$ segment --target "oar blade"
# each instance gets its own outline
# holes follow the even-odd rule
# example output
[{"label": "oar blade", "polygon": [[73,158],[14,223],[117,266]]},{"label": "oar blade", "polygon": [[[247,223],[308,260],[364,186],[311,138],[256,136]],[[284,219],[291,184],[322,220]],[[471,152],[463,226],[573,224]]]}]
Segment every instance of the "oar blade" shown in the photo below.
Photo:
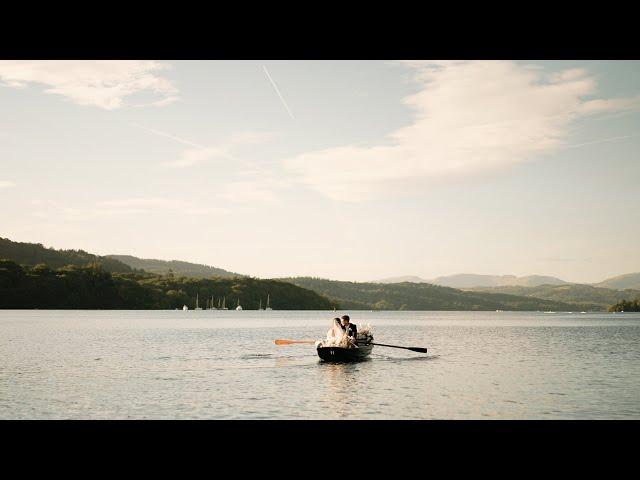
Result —
[{"label": "oar blade", "polygon": [[315,341],[313,340],[296,340],[282,339],[278,339],[273,342],[277,345],[301,344],[306,344],[315,343]]},{"label": "oar blade", "polygon": [[414,351],[420,353],[427,353],[427,348],[414,347],[410,347],[409,350]]}]

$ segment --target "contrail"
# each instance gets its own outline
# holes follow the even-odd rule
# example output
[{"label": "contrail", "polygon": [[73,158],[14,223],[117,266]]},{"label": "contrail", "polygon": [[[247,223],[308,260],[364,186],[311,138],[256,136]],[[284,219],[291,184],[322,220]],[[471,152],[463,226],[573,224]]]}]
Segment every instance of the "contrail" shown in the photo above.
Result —
[{"label": "contrail", "polygon": [[265,65],[263,65],[264,72],[271,83],[287,111],[291,118],[295,120],[295,118],[293,114],[287,104],[284,98],[280,92],[276,84],[270,75]]},{"label": "contrail", "polygon": [[197,144],[181,138],[174,136],[170,134],[159,131],[134,123],[130,123],[129,125],[163,137],[169,138],[173,140],[183,144],[201,149],[205,148],[204,146]]},{"label": "contrail", "polygon": [[618,140],[636,137],[640,136],[640,134],[635,134],[631,135],[621,136],[609,138],[597,140],[580,144],[568,145],[564,148],[576,148],[591,145],[610,142]]}]

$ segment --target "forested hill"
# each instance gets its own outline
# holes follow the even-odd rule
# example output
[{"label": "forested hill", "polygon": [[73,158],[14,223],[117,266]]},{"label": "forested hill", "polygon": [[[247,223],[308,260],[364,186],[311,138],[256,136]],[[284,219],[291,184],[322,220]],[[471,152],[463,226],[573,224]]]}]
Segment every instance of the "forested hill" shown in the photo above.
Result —
[{"label": "forested hill", "polygon": [[609,278],[603,281],[593,285],[599,287],[624,290],[622,289],[631,289],[640,290],[640,273],[632,273]]},{"label": "forested hill", "polygon": [[95,263],[101,264],[103,269],[108,272],[133,272],[132,268],[116,259],[98,256],[81,250],[58,250],[51,248],[47,248],[40,244],[20,242],[15,242],[8,239],[0,237],[0,259],[7,259],[23,265],[29,265],[34,266],[40,264],[45,264],[51,268],[60,268],[69,265],[84,266]]},{"label": "forested hill", "polygon": [[174,260],[169,261],[154,259],[144,259],[128,255],[107,255],[107,258],[113,259],[121,262],[135,269],[141,269],[151,273],[162,275],[172,272],[175,275],[179,275],[194,278],[210,278],[215,276],[229,278],[243,276],[239,274],[222,269],[206,265]]},{"label": "forested hill", "polygon": [[582,310],[606,310],[609,306],[618,302],[623,299],[640,297],[640,291],[636,290],[617,290],[606,288],[600,288],[589,285],[581,284],[568,284],[564,285],[543,285],[534,287],[514,286],[510,286],[475,288],[469,290],[478,292],[499,293],[538,298],[553,301],[569,303],[577,305]]},{"label": "forested hill", "polygon": [[307,277],[281,278],[281,280],[312,290],[339,303],[342,309],[405,310],[478,310],[563,311],[577,311],[579,306],[569,303],[506,294],[463,291],[451,288],[422,283],[401,283],[391,284],[346,282]]},{"label": "forested hill", "polygon": [[277,280],[262,280],[246,277],[228,278],[194,279],[169,275],[161,276],[145,273],[111,273],[104,270],[99,265],[83,266],[70,266],[54,269],[42,264],[34,267],[22,266],[8,260],[0,260],[0,308],[11,309],[25,309],[29,308],[52,309],[180,309],[184,304],[193,309],[199,296],[199,306],[205,308],[212,297],[215,307],[223,298],[230,311],[239,303],[246,310],[257,310],[261,302],[265,306],[268,294],[273,310],[330,310],[338,305],[312,291]]}]

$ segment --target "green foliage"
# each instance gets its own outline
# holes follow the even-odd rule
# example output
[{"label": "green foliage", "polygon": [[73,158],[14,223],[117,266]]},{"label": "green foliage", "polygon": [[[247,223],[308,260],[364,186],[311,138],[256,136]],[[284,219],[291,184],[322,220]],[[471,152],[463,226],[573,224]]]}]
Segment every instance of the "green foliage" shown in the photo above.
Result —
[{"label": "green foliage", "polygon": [[159,275],[173,274],[174,275],[195,278],[225,277],[229,278],[243,276],[220,268],[212,267],[207,265],[197,264],[176,260],[168,261],[153,259],[143,259],[128,255],[109,255],[105,258],[121,262],[132,268],[142,270]]},{"label": "green foliage", "polygon": [[622,300],[611,306],[607,309],[611,312],[640,312],[640,296],[634,300],[629,301],[625,300]]},{"label": "green foliage", "polygon": [[43,309],[170,309],[181,308],[185,304],[191,308],[195,307],[196,295],[199,295],[199,305],[204,308],[207,300],[213,296],[215,306],[219,298],[225,298],[229,309],[235,308],[238,300],[245,310],[257,309],[261,299],[263,307],[269,294],[272,307],[279,310],[331,310],[336,304],[310,290],[277,280],[261,280],[247,277],[227,278],[194,279],[170,275],[160,276],[145,272],[111,273],[105,270],[101,264],[82,266],[71,265],[56,269],[41,264],[33,267],[21,266],[11,260],[0,260],[0,308],[11,309],[36,308]]},{"label": "green foliage", "polygon": [[284,278],[283,280],[314,291],[339,303],[343,309],[398,310],[519,310],[524,311],[549,310],[570,311],[579,309],[576,304],[506,294],[466,291],[424,283],[415,283],[407,282],[390,284],[345,282],[308,277]]},{"label": "green foliage", "polygon": [[[620,291],[614,290],[607,288],[600,288],[589,285],[581,284],[567,284],[563,285],[542,285],[534,287],[515,286],[485,287],[474,288],[469,290],[478,292],[503,293],[521,296],[538,298],[556,302],[561,302],[574,304],[576,310],[581,310],[590,311],[599,310],[604,311],[612,304],[616,302],[623,296]],[[640,291],[629,290],[624,292],[624,296],[632,297],[640,295]]]},{"label": "green foliage", "polygon": [[8,239],[0,237],[0,259],[5,258],[10,259],[19,264],[26,265],[30,265],[45,264],[51,268],[61,268],[68,265],[85,266],[91,264],[99,263],[105,271],[112,272],[131,272],[132,268],[117,260],[112,258],[97,256],[86,252],[82,250],[57,250],[50,248],[46,248],[40,244],[18,242],[14,242]]}]

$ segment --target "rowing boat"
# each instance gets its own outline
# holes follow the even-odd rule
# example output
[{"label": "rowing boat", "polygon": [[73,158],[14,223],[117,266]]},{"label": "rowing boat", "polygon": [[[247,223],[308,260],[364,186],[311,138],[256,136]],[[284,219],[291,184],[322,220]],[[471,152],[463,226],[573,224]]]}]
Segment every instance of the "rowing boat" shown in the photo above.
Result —
[{"label": "rowing boat", "polygon": [[369,356],[373,349],[373,345],[360,345],[356,347],[347,348],[343,347],[318,347],[317,352],[319,356],[323,361],[332,362],[349,362],[362,360]]},{"label": "rowing boat", "polygon": [[320,343],[317,347],[318,356],[324,361],[331,362],[350,362],[363,360],[370,355],[373,349],[373,345],[370,343],[374,340],[372,335],[362,335],[358,334],[358,347],[352,347],[324,346]]}]

